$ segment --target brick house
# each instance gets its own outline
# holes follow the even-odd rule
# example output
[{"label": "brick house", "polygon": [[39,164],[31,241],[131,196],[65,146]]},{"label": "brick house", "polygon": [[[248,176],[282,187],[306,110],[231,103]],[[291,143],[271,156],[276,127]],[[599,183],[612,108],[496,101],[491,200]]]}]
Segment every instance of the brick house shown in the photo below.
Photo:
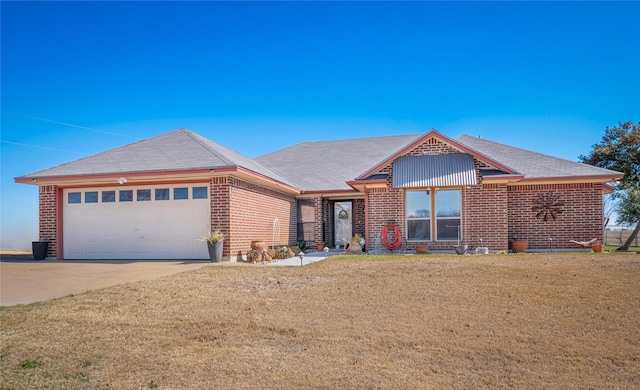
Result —
[{"label": "brick house", "polygon": [[622,173],[569,161],[465,135],[454,140],[434,130],[420,134],[302,143],[252,159],[187,130],[182,129],[14,179],[19,183],[39,185],[39,219],[40,239],[50,241],[48,257],[62,259],[207,259],[206,245],[196,239],[212,228],[226,233],[223,258],[234,261],[242,258],[255,238],[272,245],[292,245],[299,241],[322,242],[328,246],[342,245],[355,234],[363,234],[371,251],[387,252],[382,234],[385,225],[397,226],[402,250],[413,251],[416,245],[427,244],[431,250],[451,251],[457,242],[479,247],[480,241],[492,251],[508,250],[510,240],[517,236],[529,239],[529,249],[545,250],[551,237],[554,248],[571,248],[569,241],[603,238],[603,195],[612,189],[605,183],[622,178]]}]

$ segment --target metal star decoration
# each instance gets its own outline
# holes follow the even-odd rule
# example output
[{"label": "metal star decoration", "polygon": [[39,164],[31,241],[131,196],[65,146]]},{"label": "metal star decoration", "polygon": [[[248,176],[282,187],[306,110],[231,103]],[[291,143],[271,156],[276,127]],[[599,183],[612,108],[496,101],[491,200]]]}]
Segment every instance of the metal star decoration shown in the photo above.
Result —
[{"label": "metal star decoration", "polygon": [[532,210],[537,212],[536,217],[545,221],[547,221],[550,217],[555,220],[556,219],[556,215],[562,213],[563,211],[561,207],[564,206],[564,203],[559,201],[561,195],[550,192],[546,194],[543,193],[539,194],[538,198],[533,200],[534,205],[532,208]]}]

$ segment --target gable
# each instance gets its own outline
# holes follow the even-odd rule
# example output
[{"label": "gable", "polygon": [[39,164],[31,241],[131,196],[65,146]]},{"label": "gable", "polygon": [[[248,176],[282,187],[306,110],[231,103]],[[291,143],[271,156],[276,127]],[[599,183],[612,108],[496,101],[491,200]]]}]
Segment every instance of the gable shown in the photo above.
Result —
[{"label": "gable", "polygon": [[[475,150],[468,147],[450,138],[445,136],[434,130],[432,130],[426,134],[372,168],[358,177],[357,180],[363,180],[381,172],[388,171],[392,171],[394,162],[398,159],[405,156],[441,155],[452,154],[467,154],[477,161],[477,164],[484,169],[499,171],[508,174],[513,174],[517,173],[512,169],[496,161],[481,154]],[[440,162],[449,164],[451,161],[443,159]]]},{"label": "gable", "polygon": [[477,185],[475,163],[472,155],[460,153],[449,153],[447,154],[417,155],[409,155],[401,157],[395,160],[393,164],[393,175],[392,184],[394,188],[425,187]]}]

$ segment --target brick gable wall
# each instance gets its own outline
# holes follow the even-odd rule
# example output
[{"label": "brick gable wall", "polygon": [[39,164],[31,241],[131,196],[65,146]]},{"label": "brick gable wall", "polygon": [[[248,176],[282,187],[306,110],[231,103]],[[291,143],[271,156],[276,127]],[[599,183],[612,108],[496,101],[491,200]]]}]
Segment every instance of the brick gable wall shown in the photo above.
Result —
[{"label": "brick gable wall", "polygon": [[[475,159],[475,163],[478,185],[462,187],[462,211],[463,215],[462,242],[476,248],[481,243],[492,251],[505,250],[509,249],[509,241],[516,234],[529,239],[529,249],[549,249],[549,237],[551,237],[555,248],[571,248],[570,240],[586,241],[595,238],[601,239],[603,234],[602,219],[603,211],[602,185],[590,183],[573,184],[525,185],[483,184],[479,170],[490,166]],[[431,250],[452,250],[454,242],[406,242],[405,199],[405,189],[392,189],[393,169],[392,164],[379,171],[389,175],[386,188],[367,189],[368,213],[368,248],[386,250],[382,244],[381,235],[382,228],[389,222],[394,222],[399,226],[403,239],[403,247],[412,252],[417,244],[427,244]],[[560,195],[560,201],[564,203],[563,212],[557,215],[555,220],[551,218],[546,221],[536,218],[537,212],[532,210],[534,199],[550,192]],[[406,154],[409,155],[460,153],[456,149],[434,138],[430,138]]]}]

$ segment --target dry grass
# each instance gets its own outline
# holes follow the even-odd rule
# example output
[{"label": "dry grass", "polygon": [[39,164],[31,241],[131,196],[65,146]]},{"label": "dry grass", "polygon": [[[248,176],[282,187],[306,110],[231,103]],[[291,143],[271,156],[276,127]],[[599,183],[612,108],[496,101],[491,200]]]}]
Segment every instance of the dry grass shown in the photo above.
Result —
[{"label": "dry grass", "polygon": [[338,257],[306,267],[225,266],[205,268],[154,281],[130,284],[37,304],[4,308],[1,312],[0,384],[3,389],[42,388],[94,389],[107,388],[325,389],[494,388],[640,388],[640,255],[575,253],[551,255],[361,257]]}]

